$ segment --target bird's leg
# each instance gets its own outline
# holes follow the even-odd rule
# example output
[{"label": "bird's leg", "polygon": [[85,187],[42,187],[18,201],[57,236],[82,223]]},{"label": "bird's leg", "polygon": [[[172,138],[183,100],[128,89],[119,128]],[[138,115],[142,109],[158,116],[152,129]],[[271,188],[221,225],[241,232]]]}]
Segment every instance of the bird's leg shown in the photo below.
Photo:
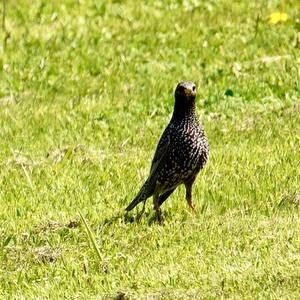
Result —
[{"label": "bird's leg", "polygon": [[154,209],[155,209],[158,222],[161,223],[161,213],[159,205],[159,194],[155,193],[154,192],[153,199]]},{"label": "bird's leg", "polygon": [[141,218],[145,211],[145,208],[146,200],[143,201],[143,206],[141,212],[139,213],[137,217],[137,221],[139,222]]},{"label": "bird's leg", "polygon": [[171,189],[173,190],[170,190],[159,196],[158,203],[159,206],[161,206],[166,199],[172,194],[175,189]]},{"label": "bird's leg", "polygon": [[192,178],[192,179],[185,183],[186,193],[186,199],[188,204],[191,208],[194,213],[196,212],[196,209],[194,203],[192,201],[192,186],[195,180],[195,178]]}]

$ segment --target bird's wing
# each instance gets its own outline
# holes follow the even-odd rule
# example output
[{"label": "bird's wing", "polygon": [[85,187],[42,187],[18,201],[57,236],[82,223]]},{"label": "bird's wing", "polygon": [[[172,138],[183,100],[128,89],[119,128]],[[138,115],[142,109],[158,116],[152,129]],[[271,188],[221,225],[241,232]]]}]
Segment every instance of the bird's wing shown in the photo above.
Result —
[{"label": "bird's wing", "polygon": [[153,194],[158,176],[157,169],[158,169],[160,164],[163,160],[168,150],[170,143],[170,137],[168,133],[164,132],[157,146],[157,147],[152,163],[149,177],[142,187],[137,195],[125,210],[128,211],[132,210],[137,204],[143,201],[144,201]]},{"label": "bird's wing", "polygon": [[150,171],[150,177],[155,172],[168,151],[171,139],[170,140],[170,135],[165,131],[162,136],[158,144],[152,163]]}]

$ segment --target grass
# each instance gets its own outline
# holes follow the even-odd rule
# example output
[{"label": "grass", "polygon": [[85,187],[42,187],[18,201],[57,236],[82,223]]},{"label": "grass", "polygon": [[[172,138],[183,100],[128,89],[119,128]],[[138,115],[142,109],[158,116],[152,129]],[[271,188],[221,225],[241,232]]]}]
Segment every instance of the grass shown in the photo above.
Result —
[{"label": "grass", "polygon": [[[231,3],[227,1],[148,1],[138,6],[135,1],[8,1],[4,29],[0,36],[7,46],[1,49],[0,66],[0,298],[34,298],[183,299],[240,298],[295,299],[300,297],[300,228],[299,224],[300,178],[300,104],[299,7],[295,1],[243,1]],[[172,112],[174,86],[182,79],[192,80],[198,84],[197,112],[206,130],[211,146],[210,162],[198,178],[194,191],[198,212],[193,216],[184,200],[184,189],[180,187],[162,207],[164,226],[158,226],[149,200],[146,214],[139,223],[133,221],[136,211],[124,217],[124,208],[132,199],[147,176],[156,143]],[[273,24],[268,22],[269,15],[277,10],[289,15],[286,21]]]}]

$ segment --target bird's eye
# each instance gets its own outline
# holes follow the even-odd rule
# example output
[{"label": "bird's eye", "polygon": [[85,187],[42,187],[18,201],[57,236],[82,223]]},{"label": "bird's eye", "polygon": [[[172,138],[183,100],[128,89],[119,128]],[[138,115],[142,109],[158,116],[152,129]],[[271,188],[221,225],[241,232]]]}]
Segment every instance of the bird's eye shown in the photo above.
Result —
[{"label": "bird's eye", "polygon": [[193,86],[192,89],[193,92],[195,92],[196,88],[196,86]]}]

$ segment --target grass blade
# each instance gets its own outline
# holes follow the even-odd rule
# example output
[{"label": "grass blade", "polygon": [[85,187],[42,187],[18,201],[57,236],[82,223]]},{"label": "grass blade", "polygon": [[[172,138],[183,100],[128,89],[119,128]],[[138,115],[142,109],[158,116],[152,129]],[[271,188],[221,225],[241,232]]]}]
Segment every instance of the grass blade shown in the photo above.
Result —
[{"label": "grass blade", "polygon": [[95,250],[96,254],[101,262],[105,261],[104,260],[104,258],[100,251],[98,247],[93,233],[87,222],[81,213],[80,211],[79,213],[80,217],[84,224],[90,241],[94,250]]}]

